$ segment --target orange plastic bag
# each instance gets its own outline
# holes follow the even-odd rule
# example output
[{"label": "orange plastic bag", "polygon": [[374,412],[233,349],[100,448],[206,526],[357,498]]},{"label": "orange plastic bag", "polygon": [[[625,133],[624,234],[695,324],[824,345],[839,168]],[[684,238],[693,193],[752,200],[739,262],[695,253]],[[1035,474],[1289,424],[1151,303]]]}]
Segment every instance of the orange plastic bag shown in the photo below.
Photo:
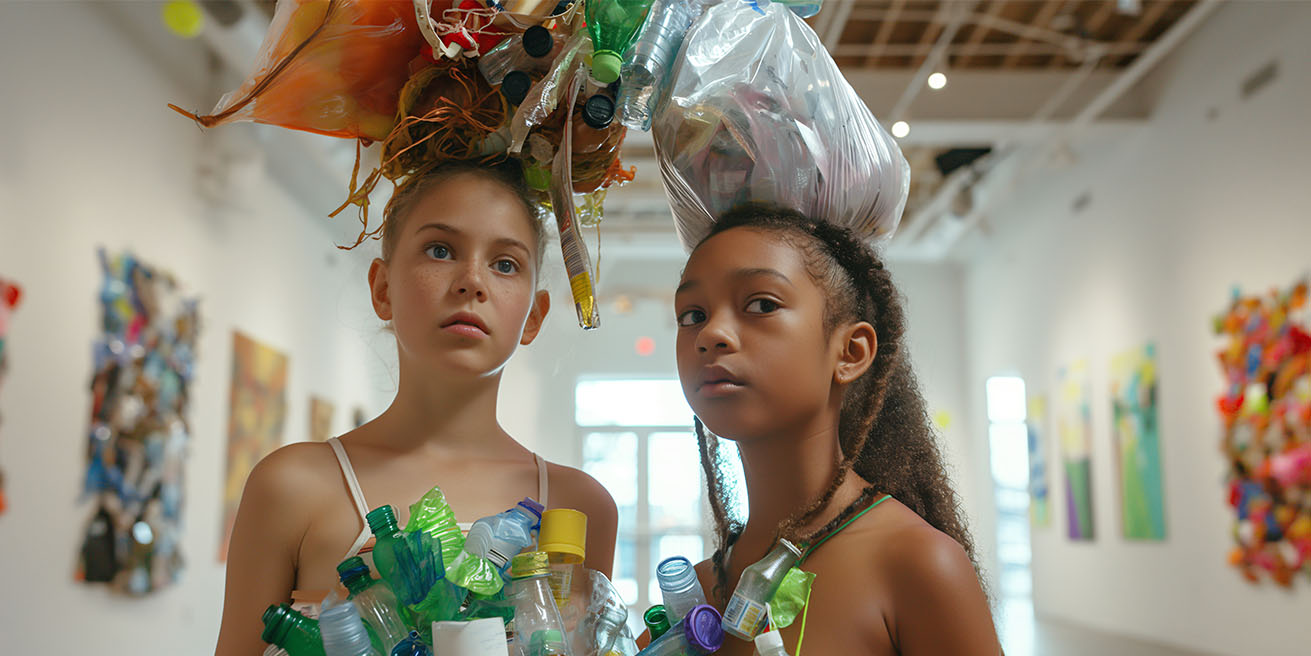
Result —
[{"label": "orange plastic bag", "polygon": [[399,93],[410,75],[410,62],[419,56],[425,43],[417,25],[412,0],[280,0],[258,57],[255,72],[236,90],[223,96],[211,116],[200,116],[172,107],[208,127],[236,121],[252,121],[332,136],[377,141],[385,139],[395,125]]}]

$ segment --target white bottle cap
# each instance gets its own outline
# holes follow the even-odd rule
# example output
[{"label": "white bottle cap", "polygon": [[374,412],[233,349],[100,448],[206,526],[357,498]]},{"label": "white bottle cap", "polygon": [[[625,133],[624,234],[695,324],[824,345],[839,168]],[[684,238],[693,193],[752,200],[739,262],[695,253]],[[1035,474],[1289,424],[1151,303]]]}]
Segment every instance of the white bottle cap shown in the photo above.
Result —
[{"label": "white bottle cap", "polygon": [[753,639],[758,652],[766,655],[778,653],[783,653],[784,645],[781,634],[778,630],[773,630],[758,635]]}]

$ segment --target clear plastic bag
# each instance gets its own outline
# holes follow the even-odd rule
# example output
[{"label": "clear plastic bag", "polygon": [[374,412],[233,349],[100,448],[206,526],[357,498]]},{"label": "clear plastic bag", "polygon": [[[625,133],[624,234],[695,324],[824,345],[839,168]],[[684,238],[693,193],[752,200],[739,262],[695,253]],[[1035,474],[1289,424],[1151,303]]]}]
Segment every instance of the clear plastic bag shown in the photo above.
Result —
[{"label": "clear plastic bag", "polygon": [[773,202],[846,227],[871,240],[889,238],[899,222],[909,190],[909,167],[894,139],[881,126],[844,77],[812,29],[784,5],[728,0],[710,8],[693,24],[676,61],[670,93],[657,114],[653,133],[661,171],[681,242],[689,250],[702,240],[718,215],[745,201]]}]

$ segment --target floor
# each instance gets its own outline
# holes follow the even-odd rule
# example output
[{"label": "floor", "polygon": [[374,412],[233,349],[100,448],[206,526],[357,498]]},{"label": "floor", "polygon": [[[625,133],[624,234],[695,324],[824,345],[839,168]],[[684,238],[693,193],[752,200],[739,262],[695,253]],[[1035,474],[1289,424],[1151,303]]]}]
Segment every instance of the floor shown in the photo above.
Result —
[{"label": "floor", "polygon": [[998,626],[1006,656],[1156,656],[1209,656],[1213,655],[1117,635],[1053,620],[1035,618],[1031,603],[1023,600],[1005,602],[999,610]]}]

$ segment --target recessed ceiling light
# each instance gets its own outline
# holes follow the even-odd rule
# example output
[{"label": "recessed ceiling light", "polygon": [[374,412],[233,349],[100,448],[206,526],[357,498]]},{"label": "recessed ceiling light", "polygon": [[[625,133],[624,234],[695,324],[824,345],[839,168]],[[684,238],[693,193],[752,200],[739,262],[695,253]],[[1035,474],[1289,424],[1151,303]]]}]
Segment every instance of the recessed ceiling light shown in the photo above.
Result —
[{"label": "recessed ceiling light", "polygon": [[935,72],[930,75],[927,80],[927,83],[930,89],[939,90],[943,88],[947,85],[947,78],[945,74],[940,72]]},{"label": "recessed ceiling light", "polygon": [[909,135],[910,131],[910,125],[905,121],[896,121],[891,127],[891,132],[894,137],[899,138],[903,138]]}]

